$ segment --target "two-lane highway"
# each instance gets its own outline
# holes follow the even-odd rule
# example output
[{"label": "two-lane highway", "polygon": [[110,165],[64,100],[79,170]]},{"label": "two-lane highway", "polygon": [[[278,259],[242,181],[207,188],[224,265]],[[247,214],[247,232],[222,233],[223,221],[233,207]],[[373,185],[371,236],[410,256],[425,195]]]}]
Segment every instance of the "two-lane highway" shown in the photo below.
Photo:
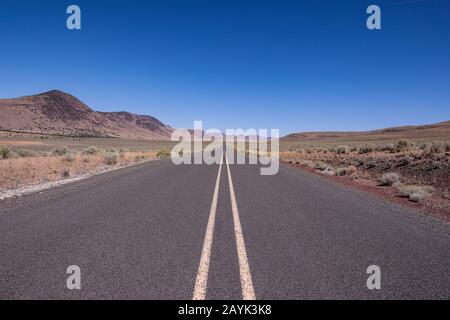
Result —
[{"label": "two-lane highway", "polygon": [[[149,163],[104,174],[45,192],[0,202],[0,299],[60,298],[65,299],[231,299],[394,298],[450,298],[450,228],[446,224],[327,181],[319,177],[283,166],[276,176],[261,176],[258,165],[229,165],[224,156],[222,165],[173,165],[170,160]],[[81,269],[81,290],[67,290],[66,285],[66,267],[77,264]],[[368,265],[379,265],[383,279],[381,290],[367,290]]]}]

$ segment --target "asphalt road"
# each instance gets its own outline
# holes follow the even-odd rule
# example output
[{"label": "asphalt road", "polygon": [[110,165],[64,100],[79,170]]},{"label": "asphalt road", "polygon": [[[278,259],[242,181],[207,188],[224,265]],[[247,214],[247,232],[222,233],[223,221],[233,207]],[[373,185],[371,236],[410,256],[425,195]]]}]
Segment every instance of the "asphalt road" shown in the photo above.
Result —
[{"label": "asphalt road", "polygon": [[[149,163],[104,174],[40,193],[0,202],[0,299],[232,299],[450,299],[450,226],[410,210],[401,208],[293,168],[282,167],[276,176],[260,176],[258,166],[250,165],[206,165],[189,165],[175,166],[169,160]],[[81,269],[81,290],[66,289],[66,267],[77,264]],[[366,268],[375,264],[381,269],[381,290],[368,290]]]}]

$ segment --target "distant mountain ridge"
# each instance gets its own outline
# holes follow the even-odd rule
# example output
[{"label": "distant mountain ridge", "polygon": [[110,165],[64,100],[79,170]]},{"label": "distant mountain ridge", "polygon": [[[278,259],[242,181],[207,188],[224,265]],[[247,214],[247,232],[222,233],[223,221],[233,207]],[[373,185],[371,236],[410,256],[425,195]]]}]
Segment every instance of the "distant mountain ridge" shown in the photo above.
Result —
[{"label": "distant mountain ridge", "polygon": [[426,125],[394,127],[370,131],[350,132],[303,132],[290,134],[282,138],[282,140],[289,141],[325,141],[346,140],[350,139],[355,141],[362,140],[380,140],[384,139],[407,138],[415,139],[420,138],[450,138],[450,121],[447,121],[438,123]]},{"label": "distant mountain ridge", "polygon": [[134,114],[127,112],[97,112],[92,109],[75,97],[62,91],[53,90],[40,94],[11,99],[0,99],[0,130],[25,133],[65,136],[98,137],[109,137],[135,139],[164,140],[169,140],[173,129],[152,116]]}]

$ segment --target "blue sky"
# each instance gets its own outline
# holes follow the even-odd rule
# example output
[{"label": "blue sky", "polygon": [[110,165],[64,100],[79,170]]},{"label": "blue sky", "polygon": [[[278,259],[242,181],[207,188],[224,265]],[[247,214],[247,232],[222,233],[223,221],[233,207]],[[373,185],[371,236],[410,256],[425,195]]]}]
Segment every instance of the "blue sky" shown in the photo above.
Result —
[{"label": "blue sky", "polygon": [[[174,127],[193,127],[193,120],[203,120],[206,128],[280,128],[282,133],[317,130],[361,130],[408,124],[421,124],[450,120],[450,0],[413,0],[369,1],[360,0],[330,1],[239,0],[129,1],[100,0],[38,1],[1,0],[0,8],[0,97],[5,98],[34,94],[52,89],[59,89],[73,94],[98,111],[127,111],[155,116]],[[69,31],[66,27],[66,7],[71,4],[80,5],[82,12],[82,31]],[[382,31],[369,31],[366,27],[366,8],[371,4],[380,5],[382,12]]]}]

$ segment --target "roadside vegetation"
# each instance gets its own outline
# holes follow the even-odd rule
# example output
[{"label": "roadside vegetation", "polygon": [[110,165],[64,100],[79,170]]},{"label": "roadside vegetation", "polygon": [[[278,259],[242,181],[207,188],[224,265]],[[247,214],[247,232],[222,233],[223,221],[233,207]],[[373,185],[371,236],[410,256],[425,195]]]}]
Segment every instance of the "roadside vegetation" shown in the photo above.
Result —
[{"label": "roadside vegetation", "polygon": [[[30,185],[56,181],[73,177],[141,163],[145,161],[161,159],[167,156],[167,151],[170,146],[168,142],[112,140],[89,139],[83,140],[73,140],[69,139],[61,140],[54,139],[49,143],[36,142],[36,139],[20,141],[0,140],[0,191]],[[97,142],[97,145],[90,145],[91,142]],[[65,141],[69,146],[63,145]]]},{"label": "roadside vegetation", "polygon": [[281,160],[294,166],[301,167],[324,176],[335,177],[336,180],[364,188],[371,188],[376,191],[388,195],[392,198],[403,198],[424,208],[445,216],[450,221],[450,141],[414,141],[403,139],[399,139],[395,141],[373,142],[350,142],[346,144],[339,144],[314,142],[302,143],[281,143]]}]

